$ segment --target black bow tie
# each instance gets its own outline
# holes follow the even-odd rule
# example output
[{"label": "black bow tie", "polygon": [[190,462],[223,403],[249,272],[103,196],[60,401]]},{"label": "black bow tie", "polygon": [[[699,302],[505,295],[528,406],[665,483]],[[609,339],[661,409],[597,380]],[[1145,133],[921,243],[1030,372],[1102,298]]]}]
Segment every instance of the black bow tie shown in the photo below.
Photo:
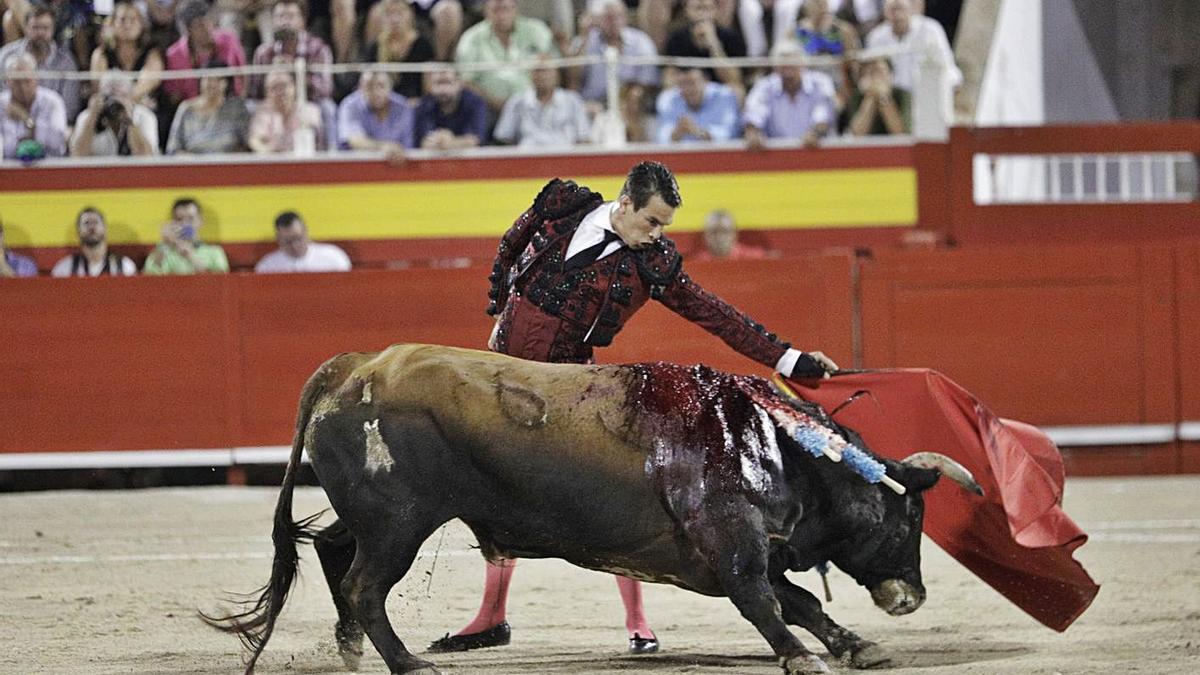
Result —
[{"label": "black bow tie", "polygon": [[574,271],[580,269],[589,265],[596,261],[608,246],[612,242],[620,239],[619,235],[613,231],[605,229],[602,241],[580,251],[566,261],[564,268],[565,271]]}]

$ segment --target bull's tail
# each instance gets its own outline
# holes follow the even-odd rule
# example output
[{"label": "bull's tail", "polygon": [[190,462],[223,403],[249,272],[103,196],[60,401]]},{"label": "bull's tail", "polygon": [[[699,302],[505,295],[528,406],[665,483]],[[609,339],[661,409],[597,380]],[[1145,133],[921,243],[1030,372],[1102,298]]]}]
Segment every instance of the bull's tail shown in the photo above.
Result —
[{"label": "bull's tail", "polygon": [[315,402],[325,389],[326,371],[323,367],[307,383],[301,397],[293,446],[275,511],[272,538],[274,546],[274,556],[270,579],[264,586],[249,594],[240,602],[243,611],[224,616],[212,616],[199,612],[204,622],[220,630],[236,634],[250,654],[245,673],[252,673],[256,663],[272,633],[276,619],[281,611],[297,575],[299,559],[297,548],[299,542],[312,541],[317,532],[314,523],[324,512],[296,521],[292,519],[293,493],[297,474],[300,467],[305,433]]}]

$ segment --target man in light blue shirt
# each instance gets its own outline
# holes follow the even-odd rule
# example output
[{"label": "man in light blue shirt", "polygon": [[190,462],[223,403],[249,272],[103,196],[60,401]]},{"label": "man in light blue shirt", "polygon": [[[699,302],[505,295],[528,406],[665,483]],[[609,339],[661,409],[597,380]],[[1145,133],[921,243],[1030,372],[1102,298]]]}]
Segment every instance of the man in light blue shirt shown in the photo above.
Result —
[{"label": "man in light blue shirt", "polygon": [[[645,32],[627,26],[627,8],[622,0],[601,0],[597,3],[589,3],[589,11],[594,13],[592,28],[585,34],[579,36],[572,48],[572,55],[602,56],[607,47],[616,47],[622,57],[647,57],[658,56],[653,40]],[[582,82],[579,92],[586,101],[605,103],[607,91],[606,68],[604,62],[583,67]],[[659,82],[658,68],[652,64],[621,64],[618,68],[618,78],[623,86],[656,87]]]},{"label": "man in light blue shirt", "polygon": [[392,91],[392,78],[387,72],[367,71],[361,76],[359,88],[339,104],[337,125],[339,146],[344,149],[367,150],[383,150],[393,160],[403,158],[405,148],[414,148],[414,111],[404,97]]},{"label": "man in light blue shirt", "polygon": [[709,82],[703,68],[689,68],[679,72],[676,78],[676,87],[662,92],[657,99],[657,124],[656,141],[661,144],[702,141],[725,141],[738,136],[739,128],[739,105],[736,93],[729,87],[719,83]]},{"label": "man in light blue shirt", "polygon": [[744,110],[745,138],[751,148],[762,147],[766,139],[801,139],[807,147],[814,147],[836,121],[836,107],[833,82],[827,74],[808,70],[798,63],[803,51],[796,43],[789,41],[777,45],[772,51],[772,56],[797,58],[796,64],[777,65],[771,75],[759,79],[747,95]]},{"label": "man in light blue shirt", "polygon": [[[500,142],[527,147],[567,147],[588,141],[590,126],[585,105],[578,93],[558,87],[560,80],[558,70],[544,65],[532,71],[532,87],[511,97],[507,102],[493,132],[493,138]],[[540,55],[539,61],[546,61],[550,55]]]}]

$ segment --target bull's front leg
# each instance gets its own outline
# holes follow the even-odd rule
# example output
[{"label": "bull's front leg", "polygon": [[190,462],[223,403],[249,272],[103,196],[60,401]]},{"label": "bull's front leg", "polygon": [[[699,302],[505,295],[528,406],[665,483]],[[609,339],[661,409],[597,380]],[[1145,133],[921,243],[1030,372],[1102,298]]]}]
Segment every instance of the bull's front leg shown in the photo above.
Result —
[{"label": "bull's front leg", "polygon": [[774,592],[781,605],[783,618],[787,623],[805,628],[820,640],[834,656],[839,658],[848,653],[851,665],[856,668],[870,668],[888,663],[890,658],[885,651],[875,643],[864,639],[853,632],[839,625],[824,613],[819,600],[804,588],[792,584],[780,572],[773,582]]},{"label": "bull's front leg", "polygon": [[683,520],[684,529],[717,577],[727,595],[743,616],[751,622],[772,647],[786,675],[795,675],[830,672],[825,663],[805,647],[784,622],[780,606],[768,577],[768,537],[759,511],[739,496],[706,499],[701,507],[688,514]]}]

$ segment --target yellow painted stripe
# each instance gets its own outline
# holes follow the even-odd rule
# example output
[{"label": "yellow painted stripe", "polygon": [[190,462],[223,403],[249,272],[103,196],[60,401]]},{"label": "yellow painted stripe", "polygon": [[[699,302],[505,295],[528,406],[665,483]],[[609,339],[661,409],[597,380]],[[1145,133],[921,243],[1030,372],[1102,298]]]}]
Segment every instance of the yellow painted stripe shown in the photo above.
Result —
[{"label": "yellow painted stripe", "polygon": [[[282,186],[78,190],[6,193],[0,196],[0,209],[10,246],[68,246],[77,243],[73,227],[76,212],[86,204],[104,210],[110,224],[110,241],[119,244],[150,244],[156,241],[174,198],[185,195],[195,197],[205,207],[206,223],[200,234],[206,241],[231,243],[272,240],[272,221],[283,209],[301,212],[316,239],[372,239],[498,236],[531,201],[545,182],[534,179],[491,180]],[[741,227],[761,229],[914,225],[917,217],[916,176],[910,168],[679,175],[685,205],[677,214],[674,230],[699,230],[705,214],[716,207],[731,210]],[[621,186],[621,176],[595,176],[576,179],[612,198]]]}]

